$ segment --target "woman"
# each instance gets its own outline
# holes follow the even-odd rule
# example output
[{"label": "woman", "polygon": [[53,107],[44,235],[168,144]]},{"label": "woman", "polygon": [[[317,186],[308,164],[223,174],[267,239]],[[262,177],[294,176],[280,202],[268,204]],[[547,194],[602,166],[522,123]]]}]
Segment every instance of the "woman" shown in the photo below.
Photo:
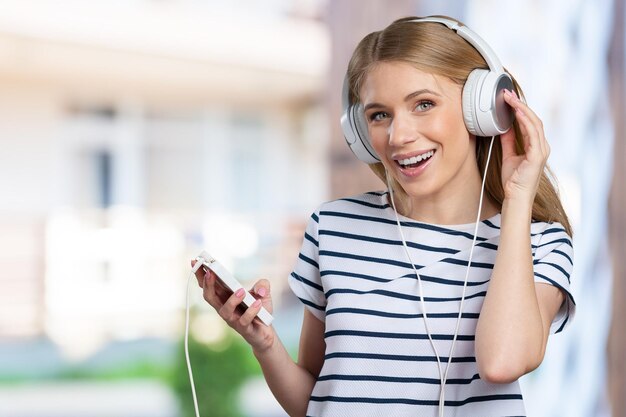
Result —
[{"label": "woman", "polygon": [[572,259],[571,228],[546,167],[549,149],[540,120],[520,98],[522,90],[510,76],[508,89],[497,87],[493,101],[501,101],[494,118],[508,119],[507,112],[515,113],[514,123],[496,127],[493,155],[489,139],[470,117],[471,105],[464,103],[476,69],[490,69],[496,60],[484,45],[450,20],[405,18],[365,37],[355,49],[346,74],[345,110],[344,131],[352,147],[352,134],[363,135],[371,169],[387,184],[387,191],[373,192],[325,203],[311,216],[297,263],[289,279],[291,288],[306,306],[297,364],[292,361],[273,330],[253,319],[261,304],[272,311],[268,281],[258,281],[252,291],[260,302],[242,314],[236,309],[244,293],[228,295],[215,286],[215,275],[197,276],[206,300],[250,343],[274,395],[290,416],[517,416],[525,414],[518,378],[538,367],[543,358],[549,334],[561,331],[574,315],[575,307],[569,288]]}]

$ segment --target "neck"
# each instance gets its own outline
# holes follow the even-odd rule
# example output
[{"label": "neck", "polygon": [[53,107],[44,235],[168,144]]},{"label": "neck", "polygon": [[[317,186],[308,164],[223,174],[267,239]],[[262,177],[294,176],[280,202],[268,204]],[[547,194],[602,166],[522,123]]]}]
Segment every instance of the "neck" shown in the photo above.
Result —
[{"label": "neck", "polygon": [[[393,193],[396,208],[401,215],[422,222],[434,224],[449,225],[475,223],[478,212],[482,181],[480,174],[477,169],[475,174],[468,177],[463,181],[452,181],[436,194],[425,196],[411,196],[402,191]],[[498,205],[485,194],[483,197],[480,221],[490,218],[499,212]]]},{"label": "neck", "polygon": [[[445,225],[466,224],[475,222],[478,213],[479,199],[478,195],[472,199],[467,199],[463,205],[453,205],[448,202],[441,204],[435,201],[418,201],[412,200],[408,202],[399,202],[397,194],[394,194],[397,209],[399,214],[417,221],[427,223]],[[493,217],[499,210],[495,202],[486,196],[483,197],[480,221]]]}]

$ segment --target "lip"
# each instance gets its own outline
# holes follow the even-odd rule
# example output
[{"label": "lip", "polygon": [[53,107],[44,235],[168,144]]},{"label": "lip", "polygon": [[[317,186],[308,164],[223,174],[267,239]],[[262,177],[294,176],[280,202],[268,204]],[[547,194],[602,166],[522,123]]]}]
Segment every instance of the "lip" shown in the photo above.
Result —
[{"label": "lip", "polygon": [[436,149],[432,148],[430,149],[422,150],[404,154],[392,155],[392,159],[396,161],[400,160],[407,159],[420,155],[421,155],[430,151],[435,151],[436,153]]},{"label": "lip", "polygon": [[[423,172],[427,169],[434,159],[438,152],[434,149],[430,149],[434,151],[434,153],[432,157],[428,159],[425,163],[422,164],[417,167],[411,168],[405,168],[401,166],[397,160],[395,160],[397,168],[403,176],[411,178],[419,177]],[[431,150],[423,151],[417,153],[406,154],[411,156],[406,157],[400,154],[398,159],[404,159],[409,158],[413,156],[420,155]]]}]

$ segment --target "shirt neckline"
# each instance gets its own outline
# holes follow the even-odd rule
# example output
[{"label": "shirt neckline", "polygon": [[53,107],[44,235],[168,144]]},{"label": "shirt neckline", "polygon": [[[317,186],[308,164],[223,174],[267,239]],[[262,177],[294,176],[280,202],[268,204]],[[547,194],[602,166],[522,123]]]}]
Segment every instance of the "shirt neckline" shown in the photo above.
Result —
[{"label": "shirt neckline", "polygon": [[[398,217],[402,223],[404,222],[441,228],[453,230],[472,230],[475,226],[475,222],[460,224],[442,224],[425,222],[416,220],[398,213]],[[383,191],[380,195],[382,206],[385,207],[385,212],[386,216],[393,220],[395,223],[396,219],[393,207],[387,198],[388,191]],[[499,212],[494,215],[486,219],[481,220],[479,223],[483,226],[500,228],[501,213]]]}]

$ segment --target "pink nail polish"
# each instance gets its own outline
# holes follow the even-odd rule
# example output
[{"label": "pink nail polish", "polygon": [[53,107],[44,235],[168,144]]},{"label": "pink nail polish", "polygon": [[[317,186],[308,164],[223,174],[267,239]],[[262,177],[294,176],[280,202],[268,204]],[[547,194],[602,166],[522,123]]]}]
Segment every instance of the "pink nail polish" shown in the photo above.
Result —
[{"label": "pink nail polish", "polygon": [[244,294],[245,290],[242,288],[241,288],[237,290],[235,294],[237,297],[242,298]]},{"label": "pink nail polish", "polygon": [[259,307],[261,304],[261,300],[257,299],[252,305],[254,307]]},{"label": "pink nail polish", "polygon": [[262,287],[257,290],[257,294],[262,297],[265,297],[267,293],[266,289],[263,287]]}]

